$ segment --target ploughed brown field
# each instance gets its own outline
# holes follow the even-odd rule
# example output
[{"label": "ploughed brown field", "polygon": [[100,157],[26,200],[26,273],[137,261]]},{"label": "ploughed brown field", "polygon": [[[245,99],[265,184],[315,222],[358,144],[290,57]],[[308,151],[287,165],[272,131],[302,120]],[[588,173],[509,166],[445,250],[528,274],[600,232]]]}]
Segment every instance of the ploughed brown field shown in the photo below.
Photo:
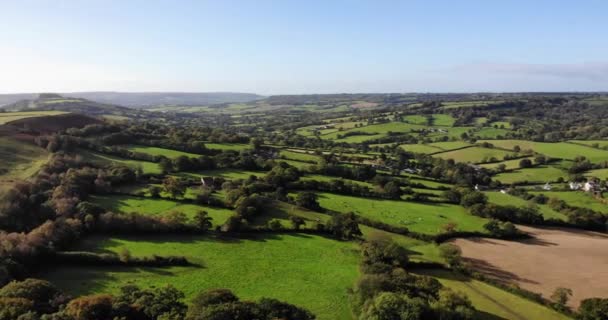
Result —
[{"label": "ploughed brown field", "polygon": [[594,297],[608,297],[608,235],[604,234],[577,230],[556,228],[535,228],[524,226],[517,226],[522,230],[531,234],[535,238],[522,241],[508,241],[480,238],[458,239],[453,242],[462,249],[464,259],[471,264],[475,270],[506,284],[518,284],[521,288],[540,293],[547,299],[558,286],[573,289],[573,295],[569,303],[571,307],[577,308],[582,299]]}]

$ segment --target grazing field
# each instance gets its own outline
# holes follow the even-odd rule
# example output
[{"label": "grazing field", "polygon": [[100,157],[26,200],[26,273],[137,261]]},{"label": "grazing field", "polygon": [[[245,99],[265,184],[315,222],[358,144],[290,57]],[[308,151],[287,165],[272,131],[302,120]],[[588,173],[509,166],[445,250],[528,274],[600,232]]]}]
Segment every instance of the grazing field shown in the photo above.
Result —
[{"label": "grazing field", "polygon": [[554,143],[539,142],[520,140],[480,140],[477,142],[488,142],[497,147],[513,150],[517,145],[523,150],[532,150],[550,157],[571,160],[579,156],[584,156],[592,162],[608,161],[608,151],[573,143],[562,142]]},{"label": "grazing field", "polygon": [[239,151],[243,150],[251,148],[249,147],[251,146],[247,144],[233,143],[205,143],[206,148],[210,149],[221,150],[228,150]]},{"label": "grazing field", "polygon": [[442,104],[444,109],[462,108],[478,106],[484,106],[505,102],[501,100],[480,100],[478,101],[455,101],[443,102]]},{"label": "grazing field", "polygon": [[[432,126],[446,126],[450,127],[454,125],[455,119],[451,115],[447,114],[432,114]],[[428,120],[427,116],[421,115],[409,115],[404,117],[404,120],[408,123],[420,125],[428,125]]]},{"label": "grazing field", "polygon": [[585,173],[584,175],[588,177],[592,177],[602,179],[600,180],[604,180],[608,179],[608,168],[604,168],[606,169],[597,169],[591,170]]},{"label": "grazing field", "polygon": [[600,212],[604,213],[608,213],[608,204],[603,203],[596,199],[591,195],[582,191],[546,191],[542,192],[536,191],[531,192],[531,194],[541,194],[541,193],[550,198],[556,198],[560,199],[564,201],[571,206],[587,208]]},{"label": "grazing field", "polygon": [[571,140],[567,142],[578,144],[580,144],[592,147],[597,148],[605,149],[608,148],[608,140]]},{"label": "grazing field", "polygon": [[463,141],[447,141],[445,142],[438,142],[430,143],[429,145],[436,147],[437,147],[446,151],[462,148],[466,147],[471,146],[471,144],[467,142]]},{"label": "grazing field", "polygon": [[45,149],[41,148],[36,145],[27,143],[8,137],[0,137],[0,145],[2,146],[0,149],[0,184],[4,184],[3,180],[18,179],[25,179],[30,177],[35,174],[46,161],[47,161],[49,154]]},{"label": "grazing field", "polygon": [[358,132],[362,132],[375,135],[361,136],[353,136],[341,139],[338,141],[345,142],[357,142],[355,141],[350,141],[350,138],[366,138],[369,140],[377,138],[376,136],[380,137],[385,135],[389,132],[398,132],[407,133],[413,130],[419,130],[429,128],[425,125],[421,125],[413,124],[402,122],[387,122],[389,123],[375,124],[332,133],[327,135],[322,136],[322,138],[327,139],[337,139],[339,134],[343,135],[348,132],[354,131]]},{"label": "grazing field", "polygon": [[408,257],[413,261],[444,263],[443,257],[441,258],[438,245],[433,242],[426,242],[402,235],[393,233],[370,227],[363,225],[359,225],[364,238],[368,239],[380,235],[391,238],[396,243],[408,250]]},{"label": "grazing field", "polygon": [[85,160],[102,165],[115,164],[119,164],[134,168],[141,167],[144,173],[151,174],[159,174],[162,172],[158,163],[143,161],[127,159],[122,158],[110,155],[99,153],[86,150],[79,150],[78,154],[82,156]]},{"label": "grazing field", "polygon": [[0,125],[8,123],[12,121],[28,118],[36,117],[51,116],[65,114],[69,112],[59,111],[27,111],[25,112],[0,112]]},{"label": "grazing field", "polygon": [[557,286],[573,289],[573,295],[569,305],[576,308],[582,299],[593,297],[606,297],[608,292],[608,255],[604,254],[608,251],[608,235],[599,233],[569,229],[549,228],[545,229],[522,226],[517,227],[531,234],[534,238],[529,240],[517,241],[508,241],[492,239],[458,239],[453,242],[462,248],[464,257],[475,269],[489,277],[506,284],[516,284],[525,289],[540,293],[546,298],[548,298]]},{"label": "grazing field", "polygon": [[513,171],[501,173],[493,177],[493,180],[507,184],[520,183],[528,182],[526,183],[540,183],[553,182],[557,181],[560,177],[565,179],[569,178],[567,172],[552,166],[540,166],[531,168],[519,169]]},{"label": "grazing field", "polygon": [[312,164],[307,162],[296,161],[294,160],[276,159],[275,158],[275,162],[280,163],[278,162],[283,162],[302,170],[303,169],[305,169],[309,167],[314,164]]},{"label": "grazing field", "polygon": [[512,127],[511,123],[507,121],[496,121],[489,124],[489,125],[493,127],[503,128],[507,129],[511,129]]},{"label": "grazing field", "polygon": [[473,134],[473,135],[482,139],[492,139],[500,137],[504,137],[508,132],[509,134],[509,130],[498,128],[488,127],[484,127],[478,131]]},{"label": "grazing field", "polygon": [[288,150],[281,150],[280,152],[280,156],[285,159],[298,161],[305,162],[313,162],[315,163],[319,161],[320,157],[311,153],[294,151]]},{"label": "grazing field", "polygon": [[443,149],[433,146],[429,144],[403,144],[399,146],[399,147],[404,150],[415,153],[430,154],[438,153],[444,151]]},{"label": "grazing field", "polygon": [[201,236],[143,236],[118,238],[98,237],[89,238],[79,249],[100,252],[118,252],[126,247],[134,256],[165,255],[184,255],[189,261],[199,265],[192,267],[150,268],[104,267],[57,267],[41,275],[71,294],[88,294],[104,292],[116,292],[120,286],[131,283],[143,286],[163,286],[168,283],[185,292],[187,302],[197,293],[212,288],[229,288],[244,300],[266,297],[276,298],[308,308],[317,315],[318,319],[352,319],[348,291],[358,276],[358,247],[355,243],[336,241],[318,236],[302,234],[277,235],[262,234],[249,238],[213,238]]},{"label": "grazing field", "polygon": [[498,149],[477,147],[471,147],[440,153],[434,154],[433,157],[438,157],[444,159],[452,159],[458,162],[463,162],[478,163],[490,161],[493,158],[497,160],[502,160],[505,156],[509,155],[513,155],[514,153]]},{"label": "grazing field", "polygon": [[251,176],[262,177],[266,174],[266,172],[258,171],[253,171],[237,169],[218,169],[214,170],[208,170],[197,172],[181,172],[177,174],[178,176],[199,179],[202,177],[210,176],[215,177],[221,177],[227,179],[247,179]]},{"label": "grazing field", "polygon": [[568,218],[563,214],[550,208],[548,205],[537,204],[532,202],[527,201],[521,198],[507,194],[504,194],[500,192],[484,192],[488,198],[488,202],[494,203],[498,205],[512,205],[520,207],[526,207],[531,205],[538,207],[539,211],[545,219],[551,218],[563,220]]},{"label": "grazing field", "polygon": [[132,145],[127,147],[128,150],[135,152],[143,153],[155,156],[164,156],[168,158],[176,158],[180,156],[184,156],[194,158],[202,157],[198,154],[191,153],[175,150],[163,148],[144,146],[140,146]]},{"label": "grazing field", "polygon": [[[519,164],[522,159],[524,159],[525,158],[519,158],[517,159],[509,160],[493,163],[491,163],[481,164],[482,167],[489,169],[494,169],[498,168],[501,164],[504,164],[506,169],[508,170],[515,169],[519,168]],[[533,157],[526,157],[525,159],[529,159],[529,160],[533,161]]]},{"label": "grazing field", "polygon": [[99,195],[92,197],[92,201],[103,207],[107,210],[115,212],[129,213],[134,212],[150,215],[162,215],[172,211],[176,211],[181,212],[192,218],[196,212],[203,210],[208,212],[210,217],[213,217],[213,225],[220,225],[224,223],[228,217],[232,215],[233,211],[228,209],[211,207],[179,202],[174,200],[125,196],[121,195],[103,196]]},{"label": "grazing field", "polygon": [[342,181],[346,183],[358,184],[359,185],[367,187],[373,190],[375,186],[373,184],[366,182],[361,181],[342,178],[323,175],[317,174],[308,174],[306,175],[301,177],[300,180],[313,180],[325,182],[331,182],[337,180]]},{"label": "grazing field", "polygon": [[457,230],[466,231],[483,231],[483,225],[488,220],[471,215],[461,206],[445,204],[431,204],[394,200],[385,200],[364,198],[340,195],[329,193],[318,193],[320,205],[324,208],[339,212],[353,212],[360,216],[397,226],[406,227],[412,231],[428,234],[437,234],[442,232],[442,227],[448,223],[457,223]]},{"label": "grazing field", "polygon": [[445,270],[416,270],[414,273],[435,277],[445,286],[457,291],[465,293],[471,300],[478,312],[475,319],[486,320],[510,319],[523,320],[545,319],[560,320],[566,320],[570,318],[551,309],[485,283],[480,281],[468,278],[462,275]]}]

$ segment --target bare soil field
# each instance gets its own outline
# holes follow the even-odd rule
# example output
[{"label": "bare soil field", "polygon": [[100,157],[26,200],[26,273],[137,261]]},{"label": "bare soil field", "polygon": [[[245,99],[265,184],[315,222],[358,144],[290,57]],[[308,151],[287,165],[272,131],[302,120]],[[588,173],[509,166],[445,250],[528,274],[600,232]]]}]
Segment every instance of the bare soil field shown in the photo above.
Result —
[{"label": "bare soil field", "polygon": [[558,228],[535,228],[524,226],[517,226],[522,230],[531,234],[535,238],[522,241],[508,241],[480,238],[458,239],[453,242],[462,249],[464,258],[473,268],[489,277],[493,278],[506,284],[516,284],[525,289],[542,294],[545,298],[549,298],[555,288],[560,287],[565,287],[573,290],[573,295],[569,303],[571,307],[577,308],[582,299],[594,297],[608,297],[608,235],[600,233]]}]

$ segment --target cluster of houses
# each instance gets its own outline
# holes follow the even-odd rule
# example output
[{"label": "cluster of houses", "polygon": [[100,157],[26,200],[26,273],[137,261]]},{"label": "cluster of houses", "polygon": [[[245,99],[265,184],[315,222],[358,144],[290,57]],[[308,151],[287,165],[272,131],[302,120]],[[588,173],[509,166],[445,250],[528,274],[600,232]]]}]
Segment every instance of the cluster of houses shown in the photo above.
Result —
[{"label": "cluster of houses", "polygon": [[593,180],[589,180],[584,183],[574,182],[569,182],[569,186],[570,190],[582,190],[586,192],[600,192],[601,190],[599,183]]}]

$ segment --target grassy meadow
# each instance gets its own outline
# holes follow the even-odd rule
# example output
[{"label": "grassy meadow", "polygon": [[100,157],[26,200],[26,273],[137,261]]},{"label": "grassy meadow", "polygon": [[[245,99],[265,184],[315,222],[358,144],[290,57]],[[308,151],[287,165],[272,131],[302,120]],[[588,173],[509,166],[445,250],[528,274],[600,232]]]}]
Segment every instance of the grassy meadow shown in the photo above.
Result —
[{"label": "grassy meadow", "polygon": [[143,153],[155,156],[164,156],[168,158],[176,158],[180,156],[184,156],[193,158],[197,158],[202,155],[191,153],[170,149],[155,147],[146,146],[130,145],[125,148],[129,150],[135,152]]},{"label": "grassy meadow", "polygon": [[600,212],[604,213],[608,213],[608,206],[601,202],[596,199],[591,195],[582,191],[546,191],[542,192],[538,191],[532,191],[531,194],[541,194],[541,193],[550,198],[557,198],[564,201],[571,206],[587,208]]},{"label": "grassy meadow", "polygon": [[522,140],[481,140],[477,142],[488,142],[497,147],[513,150],[515,146],[519,146],[521,150],[532,150],[550,157],[571,160],[579,156],[584,156],[592,162],[608,161],[608,151],[594,148],[579,144],[564,142],[553,143],[528,141]]},{"label": "grassy meadow", "polygon": [[475,319],[486,320],[513,319],[539,319],[568,320],[570,318],[546,307],[490,285],[480,281],[471,279],[445,270],[416,270],[415,273],[431,276],[437,279],[445,286],[457,291],[463,292],[468,296],[478,312]]},{"label": "grassy meadow", "polygon": [[458,162],[464,162],[477,163],[486,162],[493,158],[498,160],[502,160],[505,156],[509,155],[513,155],[514,153],[498,149],[490,148],[475,147],[471,147],[440,153],[434,154],[433,157],[438,157],[444,159],[452,159]]},{"label": "grassy meadow", "polygon": [[551,218],[563,220],[568,219],[565,215],[552,209],[547,205],[537,204],[529,202],[521,198],[507,194],[505,194],[498,192],[484,192],[488,198],[488,201],[500,205],[512,205],[520,207],[524,207],[532,205],[538,207],[539,211],[545,219]]},{"label": "grassy meadow", "polygon": [[0,148],[0,179],[25,179],[34,175],[48,159],[49,153],[44,149],[37,146],[38,145],[31,144],[8,137],[0,137],[0,144],[3,148]]},{"label": "grassy meadow", "polygon": [[0,112],[0,125],[2,125],[14,121],[27,118],[37,117],[52,116],[66,114],[69,112],[59,111],[25,111],[23,112]]},{"label": "grassy meadow", "polygon": [[382,222],[395,226],[406,227],[412,231],[427,234],[437,234],[442,232],[442,227],[448,223],[457,223],[457,230],[466,231],[483,231],[483,226],[488,220],[471,215],[461,206],[446,204],[424,203],[393,200],[370,199],[320,192],[318,201],[322,207],[331,210],[344,213],[349,212],[353,212],[363,217]]},{"label": "grassy meadow", "polygon": [[162,172],[158,163],[136,160],[127,159],[105,154],[90,151],[86,150],[81,150],[77,153],[82,156],[85,160],[102,165],[115,164],[125,165],[134,168],[141,167],[144,173],[153,174],[159,174]]},{"label": "grassy meadow", "polygon": [[179,202],[167,199],[160,199],[117,195],[105,196],[97,195],[92,197],[91,201],[98,204],[107,210],[115,212],[129,213],[134,212],[149,215],[162,215],[172,211],[176,211],[181,212],[192,218],[196,212],[203,210],[208,212],[210,217],[212,217],[214,225],[220,225],[224,223],[227,218],[233,214],[233,211],[228,209],[211,207]]},{"label": "grassy meadow", "polygon": [[167,255],[184,255],[189,261],[199,265],[191,267],[150,268],[61,266],[47,271],[41,276],[51,281],[70,294],[88,294],[117,291],[120,286],[131,283],[143,286],[163,286],[169,283],[184,292],[188,301],[200,291],[213,288],[229,288],[244,300],[265,297],[277,298],[310,309],[320,319],[352,319],[348,292],[359,275],[358,267],[359,253],[357,244],[332,240],[318,236],[302,234],[261,234],[248,238],[213,238],[201,236],[145,236],[113,238],[100,236],[88,238],[78,250],[89,250],[97,252],[118,252],[127,248],[134,256]]},{"label": "grassy meadow", "polygon": [[558,168],[551,166],[540,166],[538,167],[519,169],[498,174],[492,179],[506,184],[521,183],[525,182],[530,183],[540,183],[553,182],[557,181],[560,177],[565,179],[569,178],[567,172]]}]

